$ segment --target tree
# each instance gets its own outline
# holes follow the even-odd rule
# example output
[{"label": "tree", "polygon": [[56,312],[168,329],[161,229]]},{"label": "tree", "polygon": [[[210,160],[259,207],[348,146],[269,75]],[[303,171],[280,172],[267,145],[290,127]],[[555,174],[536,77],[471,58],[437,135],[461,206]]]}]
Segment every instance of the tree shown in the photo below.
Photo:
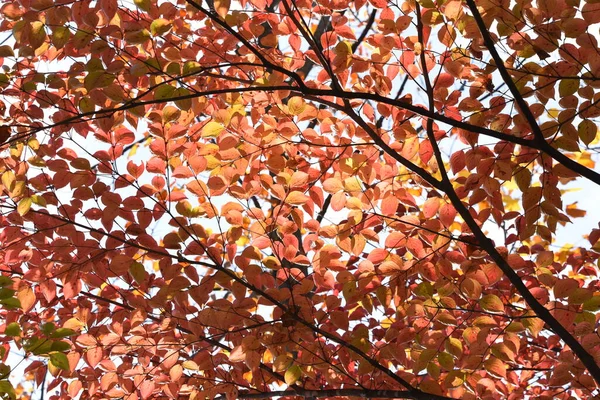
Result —
[{"label": "tree", "polygon": [[600,230],[579,231],[587,243],[566,246],[563,232],[587,213],[563,195],[571,188],[600,186],[600,175],[595,169],[600,93],[600,50],[593,32],[600,22],[600,3],[590,0],[507,1],[262,0],[214,1],[21,0],[2,4],[0,29],[7,34],[1,47],[1,250],[0,392],[10,399],[17,395],[8,380],[9,348],[24,353],[26,377],[51,398],[283,398],[540,399],[592,398],[600,392],[600,339],[598,335]]}]

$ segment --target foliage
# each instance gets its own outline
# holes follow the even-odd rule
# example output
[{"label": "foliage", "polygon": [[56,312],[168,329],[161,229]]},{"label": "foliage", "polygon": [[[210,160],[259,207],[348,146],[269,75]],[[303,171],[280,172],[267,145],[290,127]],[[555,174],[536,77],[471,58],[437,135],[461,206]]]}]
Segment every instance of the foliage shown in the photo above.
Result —
[{"label": "foliage", "polygon": [[[600,2],[573,0],[427,0],[394,2],[382,0],[208,0],[133,0],[20,0],[4,2],[0,10],[2,72],[0,76],[1,272],[2,358],[9,347],[26,353],[26,375],[55,398],[292,398],[410,398],[415,399],[590,398],[598,394],[600,345],[598,333],[600,229],[582,232],[588,243],[564,246],[559,235],[587,212],[567,202],[566,190],[600,184],[600,175],[595,169],[600,93],[600,53],[595,35],[600,21]],[[16,396],[2,372],[0,392]]]}]

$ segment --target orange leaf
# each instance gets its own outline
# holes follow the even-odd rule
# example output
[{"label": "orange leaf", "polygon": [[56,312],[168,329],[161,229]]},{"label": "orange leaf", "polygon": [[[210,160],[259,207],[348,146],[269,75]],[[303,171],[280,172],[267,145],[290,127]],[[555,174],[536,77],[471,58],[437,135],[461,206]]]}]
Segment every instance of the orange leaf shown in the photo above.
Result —
[{"label": "orange leaf", "polygon": [[224,19],[225,19],[229,11],[230,7],[230,0],[215,0],[214,2],[214,6],[215,10],[220,17]]},{"label": "orange leaf", "polygon": [[491,374],[494,378],[506,378],[506,370],[507,366],[502,361],[495,357],[491,356],[489,359],[484,362],[484,366],[487,372]]},{"label": "orange leaf", "polygon": [[17,292],[16,296],[19,301],[22,308],[24,312],[28,312],[32,309],[36,302],[36,297],[34,292],[31,287],[27,286],[22,286]]},{"label": "orange leaf", "polygon": [[286,203],[294,205],[301,205],[305,203],[309,200],[310,200],[310,197],[299,191],[292,191],[287,195],[285,199]]}]

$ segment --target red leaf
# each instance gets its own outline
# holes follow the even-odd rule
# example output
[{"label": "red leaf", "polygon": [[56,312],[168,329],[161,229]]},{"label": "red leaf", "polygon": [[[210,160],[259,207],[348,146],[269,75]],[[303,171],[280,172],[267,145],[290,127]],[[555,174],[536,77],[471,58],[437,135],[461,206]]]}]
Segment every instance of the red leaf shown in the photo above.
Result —
[{"label": "red leaf", "polygon": [[153,381],[147,380],[143,382],[142,382],[139,388],[140,392],[140,395],[142,399],[147,399],[151,397],[154,391],[155,387],[155,385]]}]

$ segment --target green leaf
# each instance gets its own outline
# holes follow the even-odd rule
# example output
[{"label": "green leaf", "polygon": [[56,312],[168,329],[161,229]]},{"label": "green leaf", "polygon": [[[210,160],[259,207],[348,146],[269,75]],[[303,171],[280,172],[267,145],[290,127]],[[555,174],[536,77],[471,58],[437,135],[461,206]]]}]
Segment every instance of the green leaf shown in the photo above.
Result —
[{"label": "green leaf", "polygon": [[35,355],[39,355],[48,354],[51,350],[52,345],[52,341],[45,339],[32,338],[25,343],[24,349],[31,352]]},{"label": "green leaf", "polygon": [[440,365],[441,366],[446,369],[450,371],[454,369],[454,357],[448,353],[446,352],[440,352],[442,353],[438,353],[437,358]]},{"label": "green leaf", "polygon": [[[188,99],[184,99],[176,100],[174,102],[177,107],[181,110],[189,110],[192,106],[192,100],[193,99],[189,98]],[[192,93],[186,88],[181,87],[183,88],[178,88],[174,93],[174,97],[182,97],[190,95]]]},{"label": "green leaf", "polygon": [[3,73],[0,73],[0,87],[4,88],[10,84],[10,79],[8,75]]},{"label": "green leaf", "polygon": [[12,383],[7,380],[4,380],[0,381],[0,395],[5,395],[9,397],[11,399],[16,399],[16,395],[13,385],[12,387]]},{"label": "green leaf", "polygon": [[176,89],[175,87],[167,84],[165,84],[155,89],[154,93],[154,97],[157,101],[158,100],[168,99],[173,97]]},{"label": "green leaf", "polygon": [[102,61],[97,58],[93,58],[87,62],[86,65],[86,71],[90,72],[95,71],[104,71],[104,65]]},{"label": "green leaf", "polygon": [[0,379],[3,380],[8,378],[11,372],[12,368],[4,363],[0,363]]},{"label": "green leaf", "polygon": [[419,0],[418,3],[424,8],[435,8],[435,5],[433,1],[431,0]]},{"label": "green leaf", "polygon": [[5,299],[9,298],[14,297],[15,291],[11,289],[2,288],[4,289],[0,289],[0,299]]},{"label": "green leaf", "polygon": [[580,84],[580,80],[570,79],[568,80],[561,80],[560,84],[559,85],[559,93],[560,97],[564,97],[575,94],[579,88]]},{"label": "green leaf", "polygon": [[4,308],[9,310],[14,309],[20,308],[21,306],[19,299],[12,297],[11,298],[3,299],[0,300],[0,306],[1,304]]},{"label": "green leaf", "polygon": [[583,310],[588,311],[590,311],[594,312],[600,310],[600,296],[595,296],[583,302]]},{"label": "green leaf", "polygon": [[84,78],[84,84],[85,88],[89,91],[95,88],[103,88],[109,86],[115,79],[114,75],[101,70],[98,70],[87,73],[89,74]]},{"label": "green leaf", "polygon": [[57,328],[50,336],[50,337],[55,338],[62,338],[71,336],[77,333],[73,330],[68,328]]},{"label": "green leaf", "polygon": [[146,272],[144,267],[142,263],[137,262],[133,262],[129,268],[129,272],[130,274],[137,283],[140,284],[145,280],[146,276]]},{"label": "green leaf", "polygon": [[43,324],[41,328],[42,332],[47,335],[51,334],[56,328],[55,324],[50,322]]},{"label": "green leaf", "polygon": [[79,106],[80,110],[84,113],[89,113],[94,111],[95,109],[95,105],[92,101],[92,100],[87,97],[83,97],[79,102]]},{"label": "green leaf", "polygon": [[69,40],[71,36],[71,30],[67,27],[59,26],[53,28],[53,32],[51,36],[51,41],[55,48],[60,49],[65,46]]},{"label": "green leaf", "polygon": [[420,296],[428,298],[432,297],[434,292],[434,285],[429,282],[421,282],[414,291],[418,296]]},{"label": "green leaf", "polygon": [[201,68],[199,63],[195,61],[188,61],[184,63],[183,68],[183,75],[187,75],[197,71]]},{"label": "green leaf", "polygon": [[70,370],[68,359],[64,353],[60,353],[56,352],[58,353],[51,353],[50,356],[50,362],[55,366],[66,371]]},{"label": "green leaf", "polygon": [[20,336],[21,334],[21,329],[20,325],[16,322],[11,322],[13,323],[8,324],[5,330],[5,334],[8,336]]},{"label": "green leaf", "polygon": [[71,345],[67,342],[63,341],[51,341],[50,351],[56,351],[60,352],[64,351],[69,350],[71,349]]},{"label": "green leaf", "polygon": [[287,385],[291,385],[296,383],[300,378],[302,374],[302,372],[299,366],[295,365],[291,367],[285,372],[284,379]]},{"label": "green leaf", "polygon": [[14,283],[12,279],[6,276],[0,276],[0,287],[5,287],[13,285],[13,283]]}]

